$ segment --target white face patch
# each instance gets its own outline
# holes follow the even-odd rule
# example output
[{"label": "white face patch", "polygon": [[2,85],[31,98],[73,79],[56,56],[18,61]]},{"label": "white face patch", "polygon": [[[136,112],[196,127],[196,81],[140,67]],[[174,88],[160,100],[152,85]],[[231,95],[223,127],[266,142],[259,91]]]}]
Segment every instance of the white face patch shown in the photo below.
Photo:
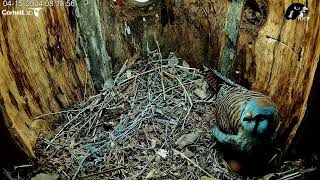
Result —
[{"label": "white face patch", "polygon": [[303,12],[300,12],[299,17],[298,15],[297,20],[301,20],[305,17],[304,16]]},{"label": "white face patch", "polygon": [[291,18],[292,18],[294,11],[290,11],[290,13],[288,17]]}]

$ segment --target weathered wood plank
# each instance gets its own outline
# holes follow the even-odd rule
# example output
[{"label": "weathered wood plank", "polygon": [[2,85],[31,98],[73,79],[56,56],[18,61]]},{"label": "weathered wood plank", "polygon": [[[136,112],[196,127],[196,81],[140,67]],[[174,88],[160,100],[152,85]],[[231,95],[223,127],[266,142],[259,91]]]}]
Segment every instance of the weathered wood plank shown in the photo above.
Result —
[{"label": "weathered wood plank", "polygon": [[102,34],[101,22],[96,0],[86,1],[88,0],[77,0],[75,8],[75,13],[77,18],[80,31],[80,35],[82,39],[83,44],[87,61],[87,65],[89,69],[91,75],[96,89],[102,89],[107,87],[111,87],[113,85],[112,78],[112,74],[111,59],[106,50],[106,44]]},{"label": "weathered wood plank", "polygon": [[[72,14],[66,7],[53,6],[41,9],[39,17],[31,16],[0,16],[0,107],[4,122],[11,134],[11,136],[30,157],[34,157],[33,146],[35,142],[37,135],[31,128],[34,117],[46,113],[59,111],[62,108],[70,106],[72,102],[83,99],[85,95],[92,93],[92,86],[89,74],[80,51],[77,44],[77,40],[74,30],[74,26]],[[22,7],[12,7],[7,10],[27,9]]]},{"label": "weathered wood plank", "polygon": [[[245,20],[245,13],[243,14],[242,29],[240,33],[237,58],[237,67],[240,72],[237,76],[249,85],[251,89],[260,91],[272,97],[278,107],[283,120],[283,128],[287,129],[292,122],[293,129],[286,141],[284,151],[288,148],[304,116],[307,107],[307,103],[320,55],[319,37],[320,29],[319,23],[320,19],[318,15],[320,12],[320,2],[316,0],[312,0],[308,1],[309,14],[310,20],[308,21],[286,20],[284,16],[286,9],[292,2],[288,0],[284,1],[268,0],[268,2],[262,1],[258,2],[260,7],[268,5],[268,13],[266,21],[258,32],[251,23],[251,28]],[[306,2],[301,0],[300,3]]]}]

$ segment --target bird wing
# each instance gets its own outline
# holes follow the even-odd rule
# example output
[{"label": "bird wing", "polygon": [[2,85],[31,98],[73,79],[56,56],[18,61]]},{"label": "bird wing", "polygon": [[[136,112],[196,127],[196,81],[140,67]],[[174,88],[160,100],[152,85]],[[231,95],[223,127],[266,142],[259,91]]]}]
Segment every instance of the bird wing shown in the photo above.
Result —
[{"label": "bird wing", "polygon": [[240,126],[240,119],[241,115],[244,110],[246,104],[250,99],[255,98],[267,98],[266,96],[260,93],[248,90],[243,87],[237,86],[232,86],[224,84],[220,89],[217,95],[216,102],[215,100],[215,105],[217,109],[216,114],[216,122],[219,129],[223,132],[227,134],[231,134],[235,135],[238,134]]},{"label": "bird wing", "polygon": [[246,103],[246,100],[239,89],[228,85],[222,85],[217,95],[216,102],[215,100],[215,105],[217,110],[216,113],[216,123],[219,129],[223,132],[227,134],[237,134],[240,126],[240,119],[242,111],[242,103]]},{"label": "bird wing", "polygon": [[[231,134],[235,135],[238,134],[240,126],[240,118],[243,111],[248,101],[253,98],[263,98],[268,99],[272,102],[269,98],[261,93],[249,90],[240,85],[236,83],[224,76],[216,70],[210,68],[205,74],[206,80],[210,86],[217,90],[217,94],[215,102],[215,106],[217,110],[216,113],[216,124],[221,131],[227,134]],[[279,122],[274,122],[272,123],[276,124]]]}]

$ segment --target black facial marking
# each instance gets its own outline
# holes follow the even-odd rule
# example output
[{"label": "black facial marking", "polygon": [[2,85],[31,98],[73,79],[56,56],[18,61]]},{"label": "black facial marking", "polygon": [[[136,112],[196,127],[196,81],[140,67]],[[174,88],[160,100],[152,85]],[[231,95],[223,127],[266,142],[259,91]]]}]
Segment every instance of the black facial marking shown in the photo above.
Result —
[{"label": "black facial marking", "polygon": [[256,119],[253,118],[244,118],[243,121],[252,121]]},{"label": "black facial marking", "polygon": [[297,19],[300,14],[303,10],[303,9],[305,6],[304,4],[298,3],[294,3],[290,5],[287,9],[285,15],[286,18],[289,19],[293,20]]},{"label": "black facial marking", "polygon": [[260,121],[265,120],[272,119],[272,116],[270,115],[264,115],[260,114],[256,116],[253,118],[257,121]]}]

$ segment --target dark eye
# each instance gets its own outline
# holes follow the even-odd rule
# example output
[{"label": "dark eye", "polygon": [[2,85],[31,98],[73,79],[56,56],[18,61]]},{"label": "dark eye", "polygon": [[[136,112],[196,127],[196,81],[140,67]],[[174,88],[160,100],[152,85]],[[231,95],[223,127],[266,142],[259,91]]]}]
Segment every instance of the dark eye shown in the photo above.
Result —
[{"label": "dark eye", "polygon": [[258,115],[254,117],[256,120],[263,120],[268,119],[266,120],[271,119],[272,119],[272,116],[270,115]]},{"label": "dark eye", "polygon": [[302,7],[296,6],[294,6],[294,10],[300,10],[301,8]]}]

